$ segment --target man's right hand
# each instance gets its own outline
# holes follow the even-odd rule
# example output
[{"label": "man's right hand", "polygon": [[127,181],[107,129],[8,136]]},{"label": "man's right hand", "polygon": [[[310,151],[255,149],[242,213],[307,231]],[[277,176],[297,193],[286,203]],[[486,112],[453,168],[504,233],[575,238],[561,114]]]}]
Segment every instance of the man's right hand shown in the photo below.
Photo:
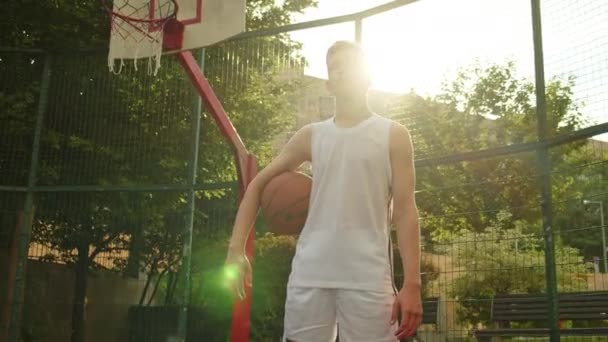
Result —
[{"label": "man's right hand", "polygon": [[246,256],[243,252],[229,252],[224,265],[224,280],[226,285],[230,290],[233,296],[237,296],[241,300],[245,299],[246,295],[245,287],[251,287],[252,281],[252,269],[251,264]]},{"label": "man's right hand", "polygon": [[277,158],[276,158],[254,178],[247,188],[237,212],[231,238],[229,244],[229,249],[225,264],[224,277],[230,290],[242,300],[246,295],[245,291],[246,285],[250,285],[252,281],[252,272],[250,262],[244,252],[244,247],[259,209],[261,195],[265,186],[270,180],[283,172],[295,170],[303,163],[311,160],[311,146],[312,127],[308,125],[300,129],[287,143]]}]

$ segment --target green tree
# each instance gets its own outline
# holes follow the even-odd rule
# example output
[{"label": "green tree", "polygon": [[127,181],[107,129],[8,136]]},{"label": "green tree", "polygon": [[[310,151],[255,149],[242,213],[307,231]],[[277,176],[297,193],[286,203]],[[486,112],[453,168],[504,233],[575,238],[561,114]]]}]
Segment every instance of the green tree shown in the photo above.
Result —
[{"label": "green tree", "polygon": [[[283,314],[288,277],[291,269],[291,260],[294,254],[296,241],[293,237],[279,236],[267,233],[260,233],[256,236],[253,275],[253,291],[251,321],[252,325],[251,339],[257,341],[263,341],[280,339],[283,329]],[[225,341],[229,333],[232,311],[232,297],[223,282],[224,276],[224,264],[227,240],[222,239],[199,240],[197,251],[193,257],[192,282],[192,291],[191,304],[204,311],[205,321],[201,327],[192,328],[202,331],[206,341]],[[161,287],[161,292],[169,291],[165,282]]]},{"label": "green tree", "polygon": [[[54,185],[122,185],[184,183],[186,178],[194,94],[183,72],[175,62],[169,63],[159,77],[153,78],[127,71],[119,76],[108,73],[104,54],[60,54],[54,59],[49,108],[46,114],[42,140],[39,184]],[[116,263],[119,270],[136,265],[155,275],[171,268],[180,250],[183,221],[169,219],[184,216],[185,193],[177,191],[163,194],[142,192],[105,194],[81,193],[40,197],[33,240],[58,250],[61,261],[75,266],[76,282],[73,313],[73,341],[82,341],[86,272],[97,267],[94,260],[98,253],[128,249],[136,259],[126,263]],[[293,108],[287,100],[294,86],[288,82],[277,82],[275,77],[281,65],[277,60],[300,61],[297,55],[298,46],[283,35],[258,40],[273,45],[272,53],[255,51],[236,43],[229,43],[207,50],[208,77],[221,92],[223,104],[248,147],[265,162],[269,156],[272,137],[287,126]],[[4,7],[11,15],[0,24],[4,44],[20,47],[34,47],[57,51],[73,51],[79,48],[104,48],[109,36],[108,18],[96,2],[84,1],[66,5],[62,1],[39,4],[11,0]],[[210,116],[203,115],[199,169],[199,180],[208,181],[234,180],[235,171],[230,149],[222,140]],[[1,111],[10,124],[24,129],[10,129],[8,141],[26,141],[13,149],[29,153],[27,142],[31,135],[36,92],[35,85],[18,85],[0,94],[0,98],[11,110]],[[266,0],[247,2],[247,26],[251,30],[289,23],[291,15],[315,4],[314,0],[285,1],[280,4]],[[235,71],[240,61],[255,61],[245,76],[239,75],[238,82],[230,81],[220,71],[222,66]],[[25,167],[13,167],[15,160],[2,160],[2,168],[15,170],[15,178],[23,178]],[[23,64],[41,65],[41,56],[20,56]],[[198,199],[208,198],[210,192],[199,192]],[[199,217],[209,216],[204,208],[200,208]],[[225,196],[225,191],[215,191],[212,196]],[[17,79],[31,70],[24,68]]]},{"label": "green tree", "polygon": [[3,2],[5,18],[0,25],[0,34],[4,46],[23,48],[34,48],[54,50],[88,48],[99,48],[107,46],[109,34],[109,20],[96,1],[70,1],[58,0],[41,3],[30,0],[23,1],[13,0]]},{"label": "green tree", "polygon": [[[541,292],[545,288],[543,245],[541,226],[539,172],[535,151],[518,154],[418,168],[417,182],[418,186],[417,200],[419,204],[426,249],[452,256],[455,269],[467,273],[453,282],[450,293],[459,299],[461,319],[470,323],[487,322],[489,313],[489,298],[495,294],[522,292]],[[537,132],[534,89],[532,81],[517,78],[514,63],[504,65],[474,66],[462,70],[455,79],[445,83],[443,94],[433,98],[424,98],[412,93],[403,96],[395,113],[412,133],[418,159],[447,156],[464,152],[535,141]],[[560,290],[580,289],[587,285],[575,276],[590,272],[585,260],[598,253],[599,229],[583,230],[576,228],[596,226],[599,218],[593,216],[593,208],[583,208],[583,197],[604,198],[605,190],[602,155],[587,148],[588,141],[582,140],[551,149],[551,175],[554,206],[552,215],[558,236],[556,258]],[[548,136],[568,135],[585,124],[573,93],[575,79],[548,80],[547,89]]]},{"label": "green tree", "polygon": [[[451,246],[450,254],[454,259],[454,266],[459,272],[460,276],[454,280],[448,292],[458,301],[457,315],[460,321],[474,325],[478,323],[488,324],[490,320],[490,300],[494,295],[528,293],[544,293],[546,288],[543,240],[537,236],[524,232],[530,230],[527,222],[517,221],[513,224],[513,216],[507,212],[501,212],[497,219],[482,232],[460,231],[449,240]],[[563,292],[587,289],[586,276],[582,280],[578,275],[587,273],[590,265],[585,263],[578,250],[559,243],[556,247],[556,259],[565,261],[557,264],[558,290]],[[541,229],[538,222],[535,228]]]},{"label": "green tree", "polygon": [[40,84],[39,78],[42,71],[42,61],[37,54],[10,52],[1,52],[0,57],[0,79],[3,85],[0,89],[0,131],[0,172],[3,176],[0,182],[4,185],[18,185],[22,186],[27,184],[29,167],[31,160],[31,154]]},{"label": "green tree", "polygon": [[559,187],[554,187],[562,191],[555,190],[553,194],[554,204],[554,225],[564,243],[576,248],[580,249],[586,260],[591,260],[595,257],[602,257],[602,233],[599,206],[595,204],[585,204],[583,200],[603,201],[605,208],[608,204],[608,171],[605,166],[606,160],[605,155],[608,145],[601,141],[587,140],[587,145],[565,156],[560,156],[561,150],[552,151],[552,155],[558,158],[564,158],[565,162],[552,172],[552,182],[563,185]]},{"label": "green tree", "polygon": [[[536,118],[533,83],[529,80],[516,78],[516,70],[513,62],[504,65],[474,66],[461,70],[454,80],[445,83],[443,93],[434,98],[423,98],[414,94],[404,95],[395,113],[399,119],[411,129],[418,159],[437,157],[495,147],[536,141]],[[499,209],[508,209],[512,212],[514,219],[534,222],[539,219],[539,191],[536,153],[532,152],[514,155],[419,168],[417,181],[420,191],[417,196],[425,226],[425,237],[429,242],[447,232],[463,230],[481,231],[495,218]],[[552,79],[547,82],[548,136],[572,133],[583,123],[582,115],[573,99],[572,88],[575,80]],[[555,168],[568,162],[567,156],[579,150],[583,143],[575,143],[561,147],[552,162]],[[568,183],[553,182],[554,193],[566,193],[572,190]]]}]

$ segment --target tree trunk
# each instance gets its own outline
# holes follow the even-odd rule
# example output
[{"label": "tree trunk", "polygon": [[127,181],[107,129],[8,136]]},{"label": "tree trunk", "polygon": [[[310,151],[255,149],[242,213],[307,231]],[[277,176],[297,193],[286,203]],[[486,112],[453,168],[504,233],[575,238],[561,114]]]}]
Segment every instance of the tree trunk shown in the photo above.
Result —
[{"label": "tree trunk", "polygon": [[140,297],[139,303],[140,307],[144,303],[149,287],[151,283],[151,279],[153,276],[153,274],[152,273],[148,273],[146,281],[145,286]]},{"label": "tree trunk", "polygon": [[[0,266],[1,271],[7,275],[2,277],[6,280],[6,286],[0,284],[0,290],[1,298],[7,300],[2,304],[2,312],[0,312],[0,341],[8,341],[9,330],[12,311],[12,307],[14,299],[13,297],[15,290],[15,280],[19,259],[18,255],[19,241],[21,235],[27,229],[31,229],[31,221],[26,220],[23,212],[19,211],[17,215],[17,222],[14,230],[11,230],[11,224],[8,222],[2,222],[4,227],[0,227],[0,231],[6,227],[7,233],[5,236],[7,237],[6,251],[3,251],[4,246],[0,246],[0,261],[6,260],[7,264]],[[23,308],[24,297],[24,290],[17,301]],[[16,325],[20,326],[21,316],[16,319],[19,323]]]},{"label": "tree trunk", "polygon": [[153,277],[153,275],[157,273],[157,269],[158,263],[161,260],[157,257],[152,263],[150,267],[150,272],[147,274],[147,278],[145,286],[142,294],[140,298],[139,305],[143,305],[150,285]]},{"label": "tree trunk", "polygon": [[165,269],[159,274],[156,280],[153,291],[151,294],[147,305],[150,306],[156,294],[160,283],[162,279],[167,272],[167,269]]},{"label": "tree trunk", "polygon": [[140,266],[141,262],[141,254],[142,246],[143,242],[142,229],[137,229],[131,236],[131,240],[129,246],[129,254],[124,274],[125,277],[139,279]]},{"label": "tree trunk", "polygon": [[83,243],[78,248],[78,253],[75,271],[75,281],[72,314],[72,331],[71,342],[84,342],[85,338],[85,303],[87,287],[87,276],[89,264],[89,253],[87,244]]},{"label": "tree trunk", "polygon": [[167,305],[171,304],[173,301],[173,293],[175,288],[176,282],[176,273],[174,272],[170,272],[169,274],[169,278],[167,286],[167,290],[165,298],[165,303],[163,304]]}]

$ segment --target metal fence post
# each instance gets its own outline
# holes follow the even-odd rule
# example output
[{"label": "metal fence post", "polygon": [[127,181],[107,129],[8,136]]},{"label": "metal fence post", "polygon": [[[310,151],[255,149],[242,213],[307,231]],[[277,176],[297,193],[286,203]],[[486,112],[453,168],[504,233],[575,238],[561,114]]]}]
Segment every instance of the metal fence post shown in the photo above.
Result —
[{"label": "metal fence post", "polygon": [[24,205],[23,218],[19,221],[23,224],[17,227],[18,241],[17,264],[13,286],[14,290],[12,295],[8,334],[8,342],[16,342],[19,340],[20,324],[24,294],[29,242],[30,242],[30,232],[33,220],[34,202],[34,193],[32,189],[36,183],[37,172],[38,166],[40,141],[44,115],[47,108],[49,87],[50,82],[52,57],[47,53],[44,58],[44,64],[41,77],[40,92],[38,103],[36,120],[33,141],[30,168],[28,178],[28,188]]},{"label": "metal fence post", "polygon": [[[551,331],[550,342],[558,342],[560,338],[560,334],[558,326],[558,312],[557,289],[555,258],[554,234],[552,224],[552,194],[551,189],[549,147],[545,144],[541,144],[537,150],[537,157],[540,171],[541,195],[541,206],[543,222],[543,233],[545,244],[545,268],[547,292],[549,303],[549,327]],[[536,101],[538,141],[542,143],[546,141],[547,129],[544,68],[541,15],[540,0],[531,0],[535,65]]]},{"label": "metal fence post", "polygon": [[[188,309],[190,300],[191,282],[191,269],[192,247],[194,218],[196,198],[195,197],[195,189],[198,163],[202,102],[201,97],[197,95],[193,104],[191,125],[192,123],[191,148],[188,173],[188,210],[186,217],[184,231],[184,240],[180,280],[182,284],[182,292],[180,298],[180,310],[178,324],[178,333],[179,341],[186,341],[188,316]],[[204,72],[205,49],[203,48],[200,53],[199,60],[199,66],[202,72]]]}]

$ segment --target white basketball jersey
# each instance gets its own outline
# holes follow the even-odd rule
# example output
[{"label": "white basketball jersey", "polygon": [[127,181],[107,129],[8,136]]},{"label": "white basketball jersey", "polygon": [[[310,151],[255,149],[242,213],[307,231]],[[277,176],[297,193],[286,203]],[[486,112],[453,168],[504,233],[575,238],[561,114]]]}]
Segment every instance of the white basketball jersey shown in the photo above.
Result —
[{"label": "white basketball jersey", "polygon": [[311,144],[313,180],[308,217],[298,241],[288,286],[353,289],[373,291],[393,291],[389,244],[389,205],[391,198],[391,168],[389,146],[389,134],[392,121],[373,113],[369,118],[350,128],[340,128],[336,126],[333,118],[312,125],[312,140]]}]

